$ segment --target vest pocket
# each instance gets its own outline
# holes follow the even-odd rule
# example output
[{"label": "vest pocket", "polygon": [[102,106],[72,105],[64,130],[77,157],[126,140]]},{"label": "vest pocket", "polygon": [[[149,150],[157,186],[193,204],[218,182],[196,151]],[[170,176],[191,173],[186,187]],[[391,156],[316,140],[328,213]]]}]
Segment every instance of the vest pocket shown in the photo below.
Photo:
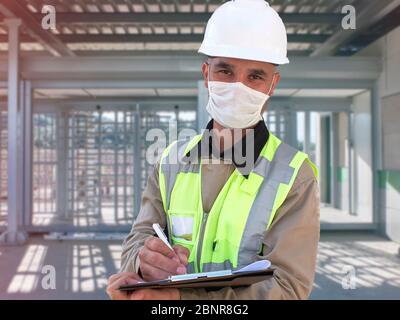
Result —
[{"label": "vest pocket", "polygon": [[193,212],[169,210],[168,214],[170,225],[171,237],[174,244],[180,244],[186,246],[193,244],[193,234],[195,221],[194,220],[195,214],[194,210]]}]

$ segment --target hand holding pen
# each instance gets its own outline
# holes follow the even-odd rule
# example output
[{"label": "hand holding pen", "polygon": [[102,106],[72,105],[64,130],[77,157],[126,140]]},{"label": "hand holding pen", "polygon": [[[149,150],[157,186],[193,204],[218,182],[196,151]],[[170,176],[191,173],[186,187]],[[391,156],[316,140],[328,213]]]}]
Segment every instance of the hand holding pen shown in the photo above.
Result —
[{"label": "hand holding pen", "polygon": [[188,261],[189,250],[182,246],[178,245],[171,246],[158,224],[154,224],[153,228],[158,237],[150,237],[145,240],[144,247],[139,252],[140,267],[139,268],[144,280],[148,281],[152,281],[165,279],[172,275],[184,274],[187,272],[186,268]]}]

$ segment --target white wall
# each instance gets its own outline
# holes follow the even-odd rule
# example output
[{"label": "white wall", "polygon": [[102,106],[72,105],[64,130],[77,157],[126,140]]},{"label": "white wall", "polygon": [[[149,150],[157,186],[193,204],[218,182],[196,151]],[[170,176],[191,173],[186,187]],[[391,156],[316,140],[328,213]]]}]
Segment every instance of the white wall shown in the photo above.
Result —
[{"label": "white wall", "polygon": [[381,51],[383,59],[383,71],[382,75],[380,79],[380,91],[381,97],[385,97],[391,95],[400,94],[400,26],[387,35],[381,39],[380,39],[378,43],[381,48]]},{"label": "white wall", "polygon": [[353,114],[352,122],[354,150],[353,154],[354,168],[353,176],[354,178],[354,209],[358,216],[363,218],[362,221],[364,222],[368,221],[372,222],[373,210],[373,185],[372,162],[371,136],[372,128],[371,105],[371,95],[369,91],[353,97],[353,104],[352,108]]},{"label": "white wall", "polygon": [[388,236],[395,240],[400,241],[400,192],[399,188],[400,170],[400,26],[382,39],[383,57],[383,61],[384,71],[380,79],[380,89],[382,106],[383,150],[383,167],[387,179],[384,190],[382,200],[382,206],[385,213],[386,229]]},{"label": "white wall", "polygon": [[400,94],[397,94],[381,98],[382,114],[382,120],[383,124],[382,128],[383,140],[383,165],[386,170],[400,170],[400,101]]},{"label": "white wall", "polygon": [[381,216],[385,222],[385,230],[387,235],[392,239],[400,242],[400,26],[368,47],[358,55],[379,55],[382,57],[383,71],[379,79],[379,92],[381,100],[382,136],[382,171],[380,171],[380,203],[380,212]]}]

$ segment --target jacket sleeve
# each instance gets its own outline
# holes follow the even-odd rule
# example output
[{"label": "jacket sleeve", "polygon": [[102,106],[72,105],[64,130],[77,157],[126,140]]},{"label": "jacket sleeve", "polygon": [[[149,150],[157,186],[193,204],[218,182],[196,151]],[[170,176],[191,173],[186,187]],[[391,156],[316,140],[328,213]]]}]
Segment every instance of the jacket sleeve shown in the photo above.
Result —
[{"label": "jacket sleeve", "polygon": [[166,224],[166,220],[160,193],[158,179],[158,162],[153,168],[153,169],[149,176],[147,184],[142,196],[141,202],[140,211],[132,227],[131,231],[124,241],[122,246],[121,265],[120,272],[128,271],[138,273],[140,262],[138,257],[138,253],[144,245],[144,242],[147,237],[155,235],[152,226],[153,223],[159,223],[162,228],[165,228]]},{"label": "jacket sleeve", "polygon": [[311,168],[308,164],[304,163],[301,168],[294,184],[286,200],[278,211],[275,219],[265,237],[263,242],[264,246],[263,255],[259,258],[270,260],[275,275],[269,279],[244,288],[234,288],[228,287],[209,292],[205,288],[197,289],[180,289],[182,299],[224,299],[228,300],[239,299],[307,299],[312,290],[316,266],[317,252],[320,231],[319,216],[319,194],[318,185]]}]

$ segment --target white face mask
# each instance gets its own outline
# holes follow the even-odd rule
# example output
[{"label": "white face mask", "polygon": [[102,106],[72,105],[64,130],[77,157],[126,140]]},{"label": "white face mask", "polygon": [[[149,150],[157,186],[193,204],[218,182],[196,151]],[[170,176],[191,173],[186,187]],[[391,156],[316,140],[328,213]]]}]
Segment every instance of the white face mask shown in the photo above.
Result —
[{"label": "white face mask", "polygon": [[261,112],[263,106],[270,97],[269,95],[250,88],[240,82],[230,83],[226,82],[212,81],[208,80],[209,100],[206,109],[210,116],[224,127],[229,128],[248,128],[254,126],[262,119]]}]

